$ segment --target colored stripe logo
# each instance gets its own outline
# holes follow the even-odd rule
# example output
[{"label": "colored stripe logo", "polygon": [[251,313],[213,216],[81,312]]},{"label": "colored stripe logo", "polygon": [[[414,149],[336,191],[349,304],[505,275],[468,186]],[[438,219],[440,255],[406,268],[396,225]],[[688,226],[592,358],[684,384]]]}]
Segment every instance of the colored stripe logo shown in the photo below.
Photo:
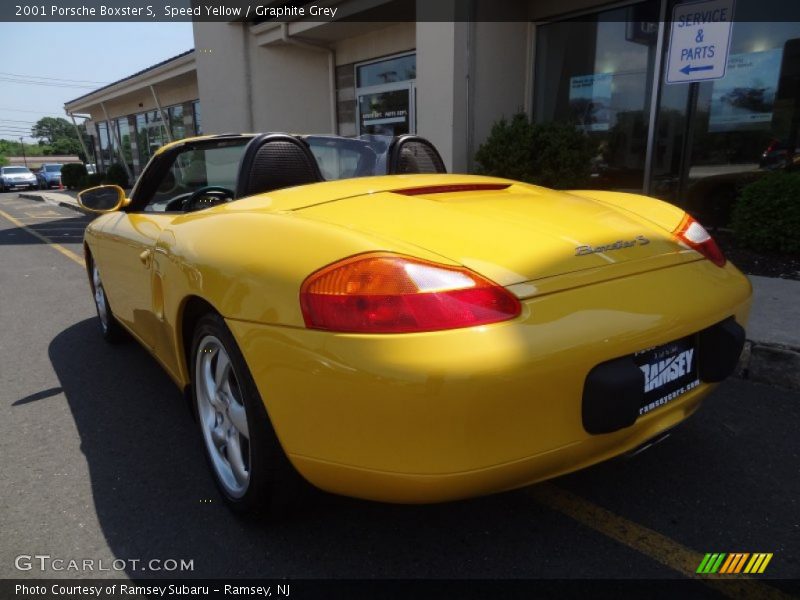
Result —
[{"label": "colored stripe logo", "polygon": [[759,574],[764,573],[767,566],[773,557],[773,553],[707,553],[704,557],[697,569],[696,573],[701,574]]}]

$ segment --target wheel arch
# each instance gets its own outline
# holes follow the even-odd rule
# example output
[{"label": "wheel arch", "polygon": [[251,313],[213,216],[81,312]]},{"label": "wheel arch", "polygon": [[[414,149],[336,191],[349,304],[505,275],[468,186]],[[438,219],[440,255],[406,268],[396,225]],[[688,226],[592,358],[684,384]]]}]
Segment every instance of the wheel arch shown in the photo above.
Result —
[{"label": "wheel arch", "polygon": [[178,329],[177,336],[178,346],[177,350],[181,368],[184,373],[187,383],[184,389],[184,393],[189,394],[191,385],[191,371],[189,361],[194,331],[197,323],[205,314],[211,313],[222,314],[208,300],[196,295],[189,295],[182,301],[176,321]]},{"label": "wheel arch", "polygon": [[89,278],[90,286],[93,293],[94,291],[94,284],[92,280],[92,267],[94,259],[90,248],[87,242],[84,239],[83,245],[84,259],[84,263],[87,276]]}]

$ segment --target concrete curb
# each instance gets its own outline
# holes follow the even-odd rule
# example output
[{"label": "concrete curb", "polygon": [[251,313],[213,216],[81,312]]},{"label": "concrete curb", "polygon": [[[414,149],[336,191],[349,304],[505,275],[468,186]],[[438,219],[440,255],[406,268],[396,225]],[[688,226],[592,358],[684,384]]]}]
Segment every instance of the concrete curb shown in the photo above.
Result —
[{"label": "concrete curb", "polygon": [[800,349],[782,345],[747,340],[736,373],[739,377],[753,381],[782,387],[793,390],[800,390]]},{"label": "concrete curb", "polygon": [[[747,340],[744,347],[735,375],[743,379],[774,385],[794,390],[800,390],[800,348],[773,343]],[[20,197],[28,199],[66,207],[82,214],[93,214],[74,203],[48,199],[43,194],[31,193],[19,193]]]},{"label": "concrete curb", "polygon": [[19,197],[27,199],[46,203],[48,204],[60,206],[68,208],[85,215],[93,214],[89,211],[84,209],[77,204],[77,202],[73,203],[53,200],[46,197],[42,194],[27,192],[29,193],[19,193]]}]

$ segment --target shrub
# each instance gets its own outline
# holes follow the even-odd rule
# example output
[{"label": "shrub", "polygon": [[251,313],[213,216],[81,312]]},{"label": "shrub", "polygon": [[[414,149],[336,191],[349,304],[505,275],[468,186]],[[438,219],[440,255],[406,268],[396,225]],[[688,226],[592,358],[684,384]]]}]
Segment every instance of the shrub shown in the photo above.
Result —
[{"label": "shrub", "polygon": [[80,187],[83,179],[87,174],[87,172],[84,164],[80,163],[72,163],[63,165],[61,172],[61,181],[65,188],[74,189]]},{"label": "shrub", "polygon": [[734,209],[731,223],[738,241],[755,250],[774,251],[791,254],[800,253],[800,195],[800,173],[792,172],[773,172],[744,187]]},{"label": "shrub", "polygon": [[128,176],[123,166],[118,163],[110,165],[104,175],[103,183],[117,185],[123,188],[128,188]]},{"label": "shrub", "polygon": [[105,181],[105,174],[101,173],[95,173],[93,174],[88,174],[82,177],[78,187],[82,190],[102,185]]},{"label": "shrub", "polygon": [[569,123],[557,122],[531,124],[525,114],[516,114],[509,123],[504,118],[495,123],[488,138],[479,148],[475,157],[479,173],[509,178],[561,189],[585,186],[589,180],[591,169],[591,161],[597,146],[582,132]]},{"label": "shrub", "polygon": [[477,150],[475,159],[478,164],[477,173],[489,175],[529,182],[533,182],[534,176],[531,170],[532,166],[532,131],[533,127],[525,114],[520,113],[513,116],[510,123],[503,118],[493,124],[490,134],[486,140]]}]

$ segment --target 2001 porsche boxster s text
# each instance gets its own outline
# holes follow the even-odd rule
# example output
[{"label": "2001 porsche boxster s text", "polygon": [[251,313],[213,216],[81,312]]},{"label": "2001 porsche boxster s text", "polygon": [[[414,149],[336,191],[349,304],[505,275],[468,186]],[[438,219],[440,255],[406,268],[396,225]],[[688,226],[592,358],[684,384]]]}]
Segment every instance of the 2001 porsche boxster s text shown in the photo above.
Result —
[{"label": "2001 porsche boxster s text", "polygon": [[691,415],[714,386],[733,371],[742,348],[751,292],[750,283],[724,256],[704,228],[678,207],[638,195],[598,191],[561,192],[499,178],[446,174],[438,152],[415,135],[386,140],[276,134],[200,136],[165,146],[150,161],[128,197],[120,187],[104,186],[81,193],[81,204],[102,214],[86,228],[86,261],[103,335],[112,342],[125,330],[149,350],[181,388],[191,395],[213,474],[226,500],[238,510],[263,507],[290,468],[323,490],[392,502],[436,502],[510,489],[578,469],[641,446]]}]

